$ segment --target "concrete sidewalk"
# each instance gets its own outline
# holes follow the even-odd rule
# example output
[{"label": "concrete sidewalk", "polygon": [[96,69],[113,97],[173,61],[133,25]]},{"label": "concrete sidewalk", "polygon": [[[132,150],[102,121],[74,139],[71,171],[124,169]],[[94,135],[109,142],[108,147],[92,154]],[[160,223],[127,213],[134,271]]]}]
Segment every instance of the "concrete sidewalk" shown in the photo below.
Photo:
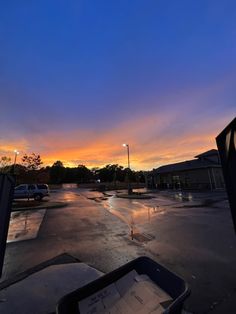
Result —
[{"label": "concrete sidewalk", "polygon": [[[39,265],[27,273],[27,271],[21,274],[21,278],[15,278],[15,282],[2,283],[1,286],[6,286],[0,290],[0,314],[28,314],[32,313],[37,314],[46,314],[55,312],[58,301],[65,295],[75,290],[100,277],[103,273],[83,263],[78,262],[70,256],[64,255],[64,262],[67,257],[67,263],[61,264],[55,264],[55,262],[63,261],[62,255],[46,263],[49,265],[43,268],[43,264]],[[68,263],[69,259],[72,262]]]},{"label": "concrete sidewalk", "polygon": [[[58,302],[63,296],[75,290],[100,277],[103,273],[92,267],[79,261],[75,258],[67,254],[63,254],[50,260],[40,264],[0,284],[0,313],[5,314],[27,314],[31,313],[38,314],[44,314],[55,313]],[[236,290],[235,293],[228,296],[221,300],[216,301],[205,313],[214,314],[235,314],[236,310]],[[182,314],[196,314],[199,312],[188,312],[183,309]]]}]

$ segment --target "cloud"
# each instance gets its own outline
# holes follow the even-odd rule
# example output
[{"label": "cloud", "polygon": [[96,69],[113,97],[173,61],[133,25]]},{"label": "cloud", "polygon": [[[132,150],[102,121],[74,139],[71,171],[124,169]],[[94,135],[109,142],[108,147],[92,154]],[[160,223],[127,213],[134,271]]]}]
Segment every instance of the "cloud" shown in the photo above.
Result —
[{"label": "cloud", "polygon": [[[0,154],[11,154],[16,147],[22,153],[40,153],[45,165],[51,164],[58,160],[69,166],[84,164],[89,167],[105,165],[111,163],[116,163],[127,166],[127,155],[122,143],[128,143],[130,147],[131,167],[135,169],[152,169],[164,164],[190,159],[201,152],[215,147],[215,137],[235,115],[235,108],[222,105],[221,99],[218,95],[226,85],[227,80],[222,80],[214,85],[187,90],[183,93],[168,95],[160,97],[147,97],[146,102],[143,98],[136,112],[134,104],[126,111],[126,115],[114,118],[114,109],[111,116],[107,113],[97,125],[81,115],[76,124],[74,119],[69,118],[60,111],[55,116],[51,115],[32,117],[32,110],[18,125],[16,130],[10,125],[1,132],[0,145]],[[69,115],[74,115],[72,110]],[[80,122],[84,117],[84,123]],[[7,126],[7,120],[4,125]]]},{"label": "cloud", "polygon": [[28,150],[29,144],[26,139],[13,140],[9,142],[10,141],[6,140],[0,138],[0,157],[2,154],[2,156],[6,155],[10,157],[12,156],[10,155],[14,155],[14,150],[16,149],[21,152],[24,152]]},{"label": "cloud", "polygon": [[[21,144],[22,151],[40,153],[45,164],[51,164],[57,160],[61,160],[66,166],[76,166],[79,164],[84,164],[89,167],[99,166],[103,166],[110,163],[116,163],[127,166],[127,152],[121,144],[125,142],[130,144],[130,153],[131,167],[135,169],[152,169],[164,164],[181,161],[182,160],[191,159],[196,155],[204,151],[215,147],[215,137],[230,119],[228,116],[215,121],[214,117],[203,120],[197,127],[195,126],[186,128],[178,127],[178,132],[175,131],[180,118],[186,118],[187,114],[166,111],[163,113],[149,114],[133,119],[129,118],[121,124],[109,129],[105,132],[99,132],[95,133],[85,129],[79,129],[75,131],[67,132],[58,130],[40,135],[34,136],[28,141],[22,141]],[[9,147],[9,150],[14,147],[15,143]]]}]

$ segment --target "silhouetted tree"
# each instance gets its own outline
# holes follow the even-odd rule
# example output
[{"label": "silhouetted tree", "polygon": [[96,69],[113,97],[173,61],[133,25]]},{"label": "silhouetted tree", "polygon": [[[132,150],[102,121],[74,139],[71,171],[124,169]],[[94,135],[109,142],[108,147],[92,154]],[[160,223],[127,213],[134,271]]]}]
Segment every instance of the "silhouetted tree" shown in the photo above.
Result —
[{"label": "silhouetted tree", "polygon": [[0,159],[0,172],[5,173],[10,172],[11,168],[10,164],[11,162],[11,158],[6,156],[2,156]]},{"label": "silhouetted tree", "polygon": [[50,169],[50,182],[53,183],[59,184],[63,182],[64,182],[65,172],[65,167],[64,167],[62,162],[58,160],[59,161],[56,161]]},{"label": "silhouetted tree", "polygon": [[132,170],[129,168],[125,168],[123,172],[124,172],[124,177],[126,182],[135,182],[136,180],[136,172]]},{"label": "silhouetted tree", "polygon": [[100,169],[97,171],[99,178],[102,182],[123,181],[124,180],[123,167],[116,164],[110,165],[112,164],[109,164],[104,167]]},{"label": "silhouetted tree", "polygon": [[63,163],[61,163],[63,162],[59,160],[55,162],[54,162],[53,166],[56,167],[64,167]]},{"label": "silhouetted tree", "polygon": [[33,153],[30,155],[25,154],[22,158],[22,162],[24,166],[25,166],[27,170],[38,170],[39,168],[43,163],[41,159],[40,155],[38,155],[34,153]]},{"label": "silhouetted tree", "polygon": [[82,165],[78,165],[77,170],[76,168],[77,176],[77,182],[80,183],[87,183],[91,181],[93,177],[93,175],[92,171],[89,170],[86,166]]},{"label": "silhouetted tree", "polygon": [[141,183],[145,183],[145,177],[143,171],[138,171],[137,170],[136,175],[138,179],[138,182]]},{"label": "silhouetted tree", "polygon": [[0,165],[1,167],[5,167],[9,165],[11,161],[11,158],[6,156],[2,156],[0,160]]}]

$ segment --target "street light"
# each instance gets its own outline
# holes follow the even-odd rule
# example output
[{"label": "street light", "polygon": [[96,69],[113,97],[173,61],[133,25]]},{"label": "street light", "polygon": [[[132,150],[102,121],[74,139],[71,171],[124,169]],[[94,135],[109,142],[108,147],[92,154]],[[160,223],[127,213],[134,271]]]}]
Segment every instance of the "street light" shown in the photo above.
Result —
[{"label": "street light", "polygon": [[17,155],[19,155],[19,150],[18,152],[15,148],[14,152],[15,154],[14,161],[13,172],[15,175],[15,167],[16,163]]},{"label": "street light", "polygon": [[[129,149],[129,144],[124,144],[121,146],[126,147],[127,147],[128,164],[128,168],[130,172],[130,159],[129,154],[130,156]],[[132,194],[132,189],[130,185],[129,172],[128,173],[128,194]]]},{"label": "street light", "polygon": [[126,147],[127,147],[128,163],[128,167],[130,170],[130,164],[129,151],[129,144],[124,144],[121,146]]}]

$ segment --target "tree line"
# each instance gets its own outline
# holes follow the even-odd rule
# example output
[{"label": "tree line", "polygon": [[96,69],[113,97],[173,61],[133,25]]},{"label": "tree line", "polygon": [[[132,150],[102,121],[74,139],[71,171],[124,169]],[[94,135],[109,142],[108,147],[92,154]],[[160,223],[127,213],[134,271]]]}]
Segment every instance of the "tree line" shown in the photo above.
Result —
[{"label": "tree line", "polygon": [[90,169],[81,164],[76,167],[65,167],[62,161],[58,160],[51,166],[42,167],[43,163],[40,155],[33,153],[30,155],[25,154],[21,159],[21,163],[13,164],[11,158],[4,156],[0,158],[0,172],[14,174],[17,178],[17,183],[50,183],[54,184],[69,183],[83,183],[106,182],[123,182],[127,182],[127,181],[140,183],[144,183],[145,181],[144,175],[142,171],[134,171],[128,168],[125,168],[117,164],[109,164],[101,168],[96,167]]}]

